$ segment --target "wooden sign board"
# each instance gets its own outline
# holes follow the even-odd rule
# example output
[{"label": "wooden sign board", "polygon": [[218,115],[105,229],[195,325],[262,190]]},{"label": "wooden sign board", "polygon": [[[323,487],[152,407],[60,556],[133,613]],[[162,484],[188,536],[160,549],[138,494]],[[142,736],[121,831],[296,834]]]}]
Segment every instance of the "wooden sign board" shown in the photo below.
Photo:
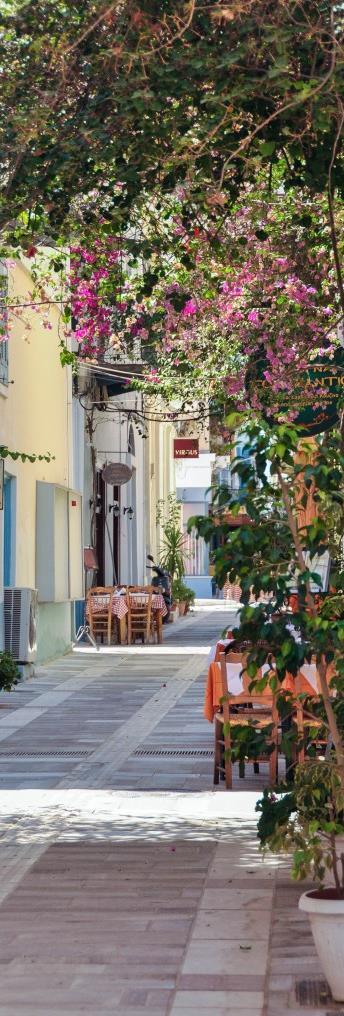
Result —
[{"label": "wooden sign board", "polygon": [[107,463],[102,470],[102,477],[105,483],[118,486],[128,483],[132,476],[133,470],[124,463],[118,462]]},{"label": "wooden sign board", "polygon": [[[340,346],[331,357],[325,355],[310,362],[307,368],[296,370],[293,377],[293,388],[289,396],[283,391],[273,394],[273,402],[280,402],[280,414],[287,413],[289,408],[293,409],[297,406],[298,414],[293,422],[298,428],[302,428],[302,434],[313,436],[324,432],[338,425],[339,419],[338,402],[343,393],[344,383],[344,351]],[[263,415],[267,422],[273,425],[276,421],[276,411],[270,410],[271,392],[271,385],[265,378],[264,372],[269,366],[265,350],[262,346],[255,356],[251,357],[246,374],[245,385],[249,402],[252,395],[259,394]]]},{"label": "wooden sign board", "polygon": [[174,440],[174,459],[194,459],[199,457],[199,438],[178,438]]}]

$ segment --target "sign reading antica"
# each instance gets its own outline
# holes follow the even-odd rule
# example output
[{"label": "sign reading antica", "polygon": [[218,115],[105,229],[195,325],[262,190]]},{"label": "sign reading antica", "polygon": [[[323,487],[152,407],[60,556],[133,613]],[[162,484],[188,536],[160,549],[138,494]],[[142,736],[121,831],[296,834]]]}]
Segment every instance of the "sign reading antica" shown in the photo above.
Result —
[{"label": "sign reading antica", "polygon": [[271,385],[263,376],[268,367],[264,352],[251,360],[246,377],[246,389],[249,396],[258,393],[264,415],[268,421],[275,422],[279,412],[287,414],[291,410],[297,410],[297,417],[293,419],[295,425],[302,428],[306,434],[313,435],[332,428],[338,424],[338,400],[344,393],[344,349],[336,349],[332,359],[323,357],[314,361],[306,368],[292,371],[288,379],[290,383],[290,391],[272,392]]}]

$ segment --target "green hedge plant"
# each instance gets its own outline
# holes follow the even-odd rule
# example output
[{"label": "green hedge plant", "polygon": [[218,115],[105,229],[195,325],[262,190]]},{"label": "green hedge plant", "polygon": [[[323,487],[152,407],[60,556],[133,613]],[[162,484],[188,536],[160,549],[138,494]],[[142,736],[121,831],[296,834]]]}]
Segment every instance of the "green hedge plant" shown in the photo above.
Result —
[{"label": "green hedge plant", "polygon": [[12,691],[15,686],[18,682],[20,676],[17,665],[10,653],[4,652],[0,652],[0,690],[8,692]]}]

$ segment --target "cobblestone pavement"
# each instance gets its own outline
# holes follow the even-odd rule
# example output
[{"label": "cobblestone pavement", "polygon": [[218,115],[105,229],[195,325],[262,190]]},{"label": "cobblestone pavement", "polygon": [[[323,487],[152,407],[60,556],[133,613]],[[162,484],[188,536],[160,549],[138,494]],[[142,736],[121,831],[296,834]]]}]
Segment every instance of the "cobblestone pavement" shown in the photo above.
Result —
[{"label": "cobblestone pavement", "polygon": [[329,1007],[303,1010],[296,1005],[295,978],[320,977],[306,922],[296,909],[295,889],[290,889],[287,872],[258,854],[254,807],[267,774],[264,766],[256,777],[249,770],[245,782],[236,778],[233,793],[212,789],[212,730],[201,714],[208,647],[234,616],[218,608],[198,613],[165,630],[164,646],[126,651],[74,653],[38,670],[35,679],[20,686],[11,696],[0,695],[0,1016],[73,1016],[111,1013],[126,1016],[207,1016],[211,1013],[256,1016],[326,1015]]}]

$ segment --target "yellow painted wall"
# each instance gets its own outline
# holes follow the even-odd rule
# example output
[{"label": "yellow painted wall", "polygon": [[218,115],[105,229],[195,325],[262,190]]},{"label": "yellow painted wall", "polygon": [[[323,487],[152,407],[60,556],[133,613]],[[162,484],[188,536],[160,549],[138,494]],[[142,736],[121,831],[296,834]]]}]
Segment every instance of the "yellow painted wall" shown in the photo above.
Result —
[{"label": "yellow painted wall", "polygon": [[175,481],[175,464],[173,456],[173,439],[175,435],[173,425],[166,423],[150,422],[148,431],[146,479],[147,499],[146,525],[147,529],[146,542],[150,552],[155,559],[159,559],[159,551],[161,547],[162,535],[162,525],[156,525],[156,516],[159,499],[165,501],[170,493],[175,493],[176,488]]},{"label": "yellow painted wall", "polygon": [[[6,458],[5,470],[17,478],[17,510],[16,585],[35,586],[35,528],[36,480],[43,480],[69,486],[71,464],[70,459],[71,437],[71,384],[70,369],[61,366],[59,358],[58,311],[54,306],[49,308],[49,321],[52,330],[43,327],[42,314],[30,309],[24,311],[31,330],[26,332],[22,322],[16,318],[11,323],[9,346],[9,387],[0,386],[0,444],[6,444],[13,450],[39,454],[51,453],[55,457],[53,462],[24,463]],[[30,298],[31,280],[28,270],[19,263],[16,268],[11,268],[9,278],[10,296],[24,303]]]},{"label": "yellow painted wall", "polygon": [[[24,322],[16,317],[10,319],[10,337],[8,345],[9,369],[9,386],[0,384],[0,443],[8,446],[11,450],[40,454],[51,453],[55,458],[50,462],[23,463],[6,457],[5,472],[16,478],[16,535],[15,574],[12,579],[17,586],[35,587],[36,480],[40,480],[71,487],[72,466],[71,375],[70,368],[62,367],[59,358],[59,313],[55,305],[37,312],[29,308],[25,310],[25,320],[30,328],[26,330]],[[28,303],[32,289],[32,280],[27,266],[18,263],[9,269],[9,294],[12,302]],[[70,604],[66,604],[64,612],[59,604],[60,632],[56,631],[56,643],[61,651],[70,638]],[[50,611],[49,625],[53,628],[51,612],[55,608],[54,604],[44,607],[40,620],[43,640],[44,610]],[[54,655],[54,645],[49,643],[45,646],[44,656]],[[43,312],[47,312],[50,328],[45,328],[43,324]]]}]

